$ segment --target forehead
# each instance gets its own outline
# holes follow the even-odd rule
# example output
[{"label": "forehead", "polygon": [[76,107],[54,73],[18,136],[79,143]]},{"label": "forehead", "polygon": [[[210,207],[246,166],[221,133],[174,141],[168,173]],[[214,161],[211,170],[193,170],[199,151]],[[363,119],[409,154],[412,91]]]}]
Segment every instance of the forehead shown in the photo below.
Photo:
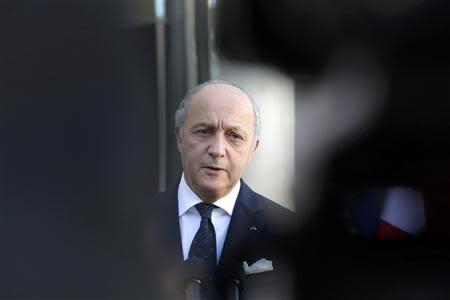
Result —
[{"label": "forehead", "polygon": [[190,122],[203,121],[214,119],[212,121],[219,119],[232,122],[245,123],[241,125],[253,124],[254,118],[254,114],[252,104],[247,94],[238,88],[225,84],[210,84],[200,89],[197,94],[194,95],[189,106],[187,118]]}]

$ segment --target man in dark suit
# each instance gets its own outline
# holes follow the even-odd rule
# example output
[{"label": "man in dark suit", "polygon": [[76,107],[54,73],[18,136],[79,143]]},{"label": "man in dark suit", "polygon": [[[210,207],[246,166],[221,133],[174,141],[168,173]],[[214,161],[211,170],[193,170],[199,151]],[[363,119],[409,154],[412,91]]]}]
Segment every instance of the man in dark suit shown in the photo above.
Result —
[{"label": "man in dark suit", "polygon": [[175,116],[177,144],[183,167],[183,173],[180,181],[152,199],[150,210],[155,214],[145,228],[145,238],[151,251],[152,269],[152,279],[155,290],[154,295],[183,298],[183,281],[188,275],[184,261],[205,261],[206,271],[206,280],[202,284],[202,295],[207,298],[221,298],[225,292],[220,288],[227,276],[220,275],[237,272],[241,275],[240,297],[250,299],[284,299],[293,297],[291,284],[292,275],[287,254],[290,249],[286,235],[286,224],[292,219],[293,213],[251,190],[241,178],[259,144],[260,119],[257,105],[247,92],[235,85],[224,81],[209,81],[195,88],[189,92],[180,104]]}]

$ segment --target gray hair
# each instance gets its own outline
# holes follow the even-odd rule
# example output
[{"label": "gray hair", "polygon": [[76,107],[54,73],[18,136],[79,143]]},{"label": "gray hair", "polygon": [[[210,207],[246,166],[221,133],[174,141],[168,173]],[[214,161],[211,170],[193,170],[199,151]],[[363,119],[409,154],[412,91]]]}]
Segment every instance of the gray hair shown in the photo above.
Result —
[{"label": "gray hair", "polygon": [[208,85],[215,84],[224,84],[232,86],[237,88],[246,94],[250,101],[252,105],[253,110],[255,119],[254,126],[256,139],[260,137],[261,122],[259,108],[256,102],[246,90],[240,86],[234,83],[223,80],[211,80],[203,83],[195,87],[188,92],[180,103],[176,111],[175,116],[175,128],[179,130],[179,137],[181,141],[183,135],[184,125],[186,119],[189,106],[191,101],[195,94],[199,93],[199,90]]}]

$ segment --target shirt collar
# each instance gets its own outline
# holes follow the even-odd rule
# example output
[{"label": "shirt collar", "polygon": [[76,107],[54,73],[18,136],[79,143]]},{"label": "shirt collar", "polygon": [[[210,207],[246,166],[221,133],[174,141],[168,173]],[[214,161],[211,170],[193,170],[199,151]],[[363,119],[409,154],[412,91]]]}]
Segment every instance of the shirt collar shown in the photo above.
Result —
[{"label": "shirt collar", "polygon": [[[203,202],[191,189],[187,184],[183,172],[178,189],[178,204],[179,216],[182,216],[188,210],[193,206],[197,204]],[[221,208],[225,211],[231,216],[240,190],[241,183],[238,181],[231,191],[225,196],[221,198],[214,202],[214,206],[215,205]]]}]

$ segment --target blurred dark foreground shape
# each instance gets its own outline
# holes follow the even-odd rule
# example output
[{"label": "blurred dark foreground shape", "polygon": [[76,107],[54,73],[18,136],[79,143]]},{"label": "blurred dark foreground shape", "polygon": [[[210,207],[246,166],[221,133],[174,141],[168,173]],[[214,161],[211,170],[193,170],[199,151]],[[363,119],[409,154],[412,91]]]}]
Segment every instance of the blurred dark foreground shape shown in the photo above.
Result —
[{"label": "blurred dark foreground shape", "polygon": [[[298,248],[295,254],[298,271],[298,291],[302,299],[444,299],[450,295],[450,253],[447,244],[450,234],[450,194],[448,189],[450,164],[450,52],[450,7],[446,1],[435,0],[385,1],[248,1],[228,0],[219,2],[217,21],[216,44],[220,53],[227,58],[256,63],[268,63],[283,69],[296,78],[298,87],[297,146],[296,208],[299,215]],[[342,204],[350,195],[376,187],[383,190],[395,186],[407,186],[422,193],[427,217],[426,229],[422,234],[411,239],[397,239],[386,241],[356,237],[345,230]]]},{"label": "blurred dark foreground shape", "polygon": [[127,298],[148,295],[149,284],[139,271],[142,264],[138,251],[139,213],[149,196],[157,192],[157,172],[151,173],[158,165],[157,148],[153,139],[157,132],[157,110],[155,69],[154,28],[150,26],[127,28],[121,25],[121,15],[125,6],[124,1],[82,0],[7,1],[0,1],[1,36],[0,63],[0,91],[2,122],[1,154],[6,154],[2,164],[0,190],[0,231],[1,235],[0,258],[0,298],[69,299]]}]

